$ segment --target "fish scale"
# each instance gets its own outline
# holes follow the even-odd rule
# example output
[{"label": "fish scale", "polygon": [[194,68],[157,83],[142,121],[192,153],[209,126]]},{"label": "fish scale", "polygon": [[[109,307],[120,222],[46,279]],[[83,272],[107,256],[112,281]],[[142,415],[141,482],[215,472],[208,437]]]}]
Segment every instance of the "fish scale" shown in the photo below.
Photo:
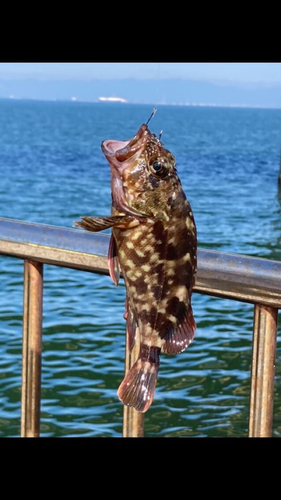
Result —
[{"label": "fish scale", "polygon": [[191,294],[195,283],[197,268],[196,261],[197,243],[196,226],[190,205],[183,191],[178,175],[174,157],[171,152],[164,148],[163,144],[148,128],[148,124],[143,124],[131,141],[121,141],[107,140],[102,142],[102,149],[110,165],[111,171],[112,205],[110,217],[83,217],[76,225],[91,231],[98,231],[111,227],[112,233],[108,257],[110,276],[117,285],[121,269],[124,277],[126,288],[126,311],[125,316],[130,349],[133,347],[137,329],[140,335],[140,349],[138,359],[126,375],[118,390],[118,395],[123,404],[132,406],[138,411],[143,412],[147,411],[153,400],[160,363],[160,353],[175,354],[182,352],[192,341],[196,327],[191,306]]}]

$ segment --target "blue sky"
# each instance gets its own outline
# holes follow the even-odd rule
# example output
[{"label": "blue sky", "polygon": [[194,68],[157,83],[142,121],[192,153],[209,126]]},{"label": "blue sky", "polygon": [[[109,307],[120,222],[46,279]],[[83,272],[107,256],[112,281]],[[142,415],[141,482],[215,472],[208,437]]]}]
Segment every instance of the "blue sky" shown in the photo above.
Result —
[{"label": "blue sky", "polygon": [[14,80],[27,79],[52,80],[77,80],[110,79],[132,78],[141,79],[154,79],[181,78],[191,80],[198,80],[220,84],[245,85],[249,84],[264,85],[281,85],[281,63],[159,63],[154,63],[0,63],[0,80]]}]

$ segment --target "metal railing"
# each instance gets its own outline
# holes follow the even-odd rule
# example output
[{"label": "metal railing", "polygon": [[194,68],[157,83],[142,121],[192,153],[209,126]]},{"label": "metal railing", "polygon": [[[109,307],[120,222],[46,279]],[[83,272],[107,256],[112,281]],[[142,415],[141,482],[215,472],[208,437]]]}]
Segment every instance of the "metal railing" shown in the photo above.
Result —
[{"label": "metal railing", "polygon": [[[98,273],[108,274],[107,259],[109,236],[104,234],[94,234],[70,229],[0,218],[0,254],[16,257],[24,260],[24,288],[23,333],[21,420],[21,436],[39,437],[40,429],[40,400],[41,378],[42,332],[43,263]],[[198,250],[198,275],[194,292],[251,303],[254,307],[253,344],[249,424],[249,437],[271,436],[272,431],[273,409],[273,397],[278,310],[281,306],[281,262],[207,250]],[[143,435],[144,416],[132,408],[124,407],[123,436],[139,437]],[[138,353],[138,341],[131,354],[126,344],[126,371],[133,365]]]}]

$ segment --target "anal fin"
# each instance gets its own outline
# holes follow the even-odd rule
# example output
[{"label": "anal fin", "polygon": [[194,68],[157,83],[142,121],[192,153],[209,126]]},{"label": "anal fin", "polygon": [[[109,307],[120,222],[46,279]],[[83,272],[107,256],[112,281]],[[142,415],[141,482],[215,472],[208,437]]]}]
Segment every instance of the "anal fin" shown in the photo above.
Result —
[{"label": "anal fin", "polygon": [[196,329],[196,324],[194,319],[191,305],[189,305],[188,312],[184,319],[176,329],[170,331],[165,338],[165,341],[162,347],[162,352],[173,355],[173,354],[177,354],[185,350],[194,338],[194,334]]}]

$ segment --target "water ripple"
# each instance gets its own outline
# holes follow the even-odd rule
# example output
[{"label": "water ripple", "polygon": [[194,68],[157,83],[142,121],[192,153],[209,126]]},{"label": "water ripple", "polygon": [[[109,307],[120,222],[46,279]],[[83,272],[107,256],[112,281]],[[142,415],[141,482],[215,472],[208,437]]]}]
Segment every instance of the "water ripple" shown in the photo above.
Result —
[{"label": "water ripple", "polygon": [[[152,123],[153,130],[165,129],[165,146],[175,154],[182,183],[194,210],[198,231],[200,247],[281,260],[281,199],[277,192],[277,178],[280,148],[280,110],[214,109],[161,106]],[[111,201],[109,169],[100,150],[100,142],[109,137],[121,139],[132,136],[151,111],[149,106],[108,106],[80,103],[52,103],[0,101],[0,216],[69,227],[81,215],[108,215]],[[122,420],[123,410],[116,393],[124,372],[125,324],[123,317],[125,296],[124,282],[116,289],[109,277],[45,265],[44,275],[41,436],[118,437],[122,435]],[[195,340],[185,352],[175,357],[162,356],[155,401],[145,417],[145,435],[166,437],[247,436],[249,407],[253,309],[251,305],[194,294],[193,305],[197,328]],[[0,436],[18,436],[20,431],[23,275],[23,263],[18,259],[0,256],[1,285],[0,294]],[[277,351],[273,435],[281,437],[281,347],[279,334]]]}]

